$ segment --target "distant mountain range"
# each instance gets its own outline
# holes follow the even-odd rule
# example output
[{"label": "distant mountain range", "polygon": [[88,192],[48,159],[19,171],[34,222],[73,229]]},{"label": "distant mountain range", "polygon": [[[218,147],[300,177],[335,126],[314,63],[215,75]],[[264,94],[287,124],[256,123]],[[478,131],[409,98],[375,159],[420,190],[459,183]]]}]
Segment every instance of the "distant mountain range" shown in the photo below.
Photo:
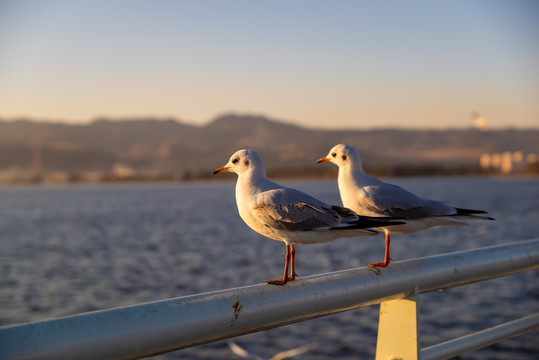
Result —
[{"label": "distant mountain range", "polygon": [[228,114],[221,116],[204,126],[193,126],[174,120],[142,119],[129,119],[119,120],[99,119],[89,124],[81,125],[35,122],[27,120],[0,121],[0,170],[80,173],[85,172],[111,172],[114,164],[120,163],[138,174],[209,174],[213,169],[226,163],[233,152],[242,148],[253,148],[261,154],[268,170],[320,172],[335,171],[334,167],[315,165],[316,159],[325,155],[334,144],[347,143],[355,146],[360,153],[366,166],[372,169],[416,167],[452,168],[477,166],[480,154],[510,151],[520,151],[524,153],[539,153],[539,129],[521,130],[511,129],[482,132],[475,129],[425,130],[383,129],[373,130],[329,130],[311,129],[258,116]]}]

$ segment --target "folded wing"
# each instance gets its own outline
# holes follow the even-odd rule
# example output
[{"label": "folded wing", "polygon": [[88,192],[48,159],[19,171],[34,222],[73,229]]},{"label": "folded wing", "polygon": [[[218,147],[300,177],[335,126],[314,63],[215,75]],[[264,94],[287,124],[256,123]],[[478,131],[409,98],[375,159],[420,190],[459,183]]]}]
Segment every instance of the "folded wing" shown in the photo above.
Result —
[{"label": "folded wing", "polygon": [[260,222],[269,227],[291,231],[303,231],[324,228],[329,228],[337,226],[341,223],[341,217],[336,211],[329,208],[321,207],[317,207],[311,204],[305,203],[292,203],[290,204],[260,204],[255,207],[254,211]]}]

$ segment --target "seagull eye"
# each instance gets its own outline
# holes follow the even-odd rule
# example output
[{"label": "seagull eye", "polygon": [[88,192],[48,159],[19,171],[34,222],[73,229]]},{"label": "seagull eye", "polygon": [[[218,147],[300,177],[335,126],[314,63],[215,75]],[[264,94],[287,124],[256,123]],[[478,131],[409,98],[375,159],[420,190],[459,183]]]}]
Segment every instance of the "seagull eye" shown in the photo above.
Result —
[{"label": "seagull eye", "polygon": [[346,155],[342,155],[342,159],[344,162],[347,158]]},{"label": "seagull eye", "polygon": [[232,160],[233,165],[234,164],[238,163],[239,159],[237,158],[236,158]]},{"label": "seagull eye", "polygon": [[337,154],[335,153],[330,154],[335,158]]}]

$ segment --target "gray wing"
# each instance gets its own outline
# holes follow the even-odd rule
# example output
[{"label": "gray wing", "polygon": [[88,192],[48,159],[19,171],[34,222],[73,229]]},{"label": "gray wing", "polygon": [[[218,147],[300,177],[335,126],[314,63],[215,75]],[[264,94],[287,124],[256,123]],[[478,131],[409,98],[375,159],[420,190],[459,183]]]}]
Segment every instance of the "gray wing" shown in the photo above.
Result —
[{"label": "gray wing", "polygon": [[420,197],[396,185],[388,184],[382,184],[384,185],[367,186],[363,188],[365,196],[361,202],[361,206],[369,210],[381,215],[404,218],[405,219],[416,219],[434,216],[452,215],[456,213],[455,209],[448,205],[435,201]]},{"label": "gray wing", "polygon": [[306,203],[292,203],[288,204],[260,204],[255,207],[254,211],[261,222],[270,227],[292,231],[297,231],[312,230],[318,228],[323,228],[336,226],[340,224],[341,218],[337,211],[330,208],[319,207]]}]

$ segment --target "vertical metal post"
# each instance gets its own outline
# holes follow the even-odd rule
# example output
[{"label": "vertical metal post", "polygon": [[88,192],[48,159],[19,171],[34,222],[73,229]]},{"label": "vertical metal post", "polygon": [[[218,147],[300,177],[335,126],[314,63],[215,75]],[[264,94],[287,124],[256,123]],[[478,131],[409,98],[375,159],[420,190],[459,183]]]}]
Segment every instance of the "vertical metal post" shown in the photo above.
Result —
[{"label": "vertical metal post", "polygon": [[381,302],[380,307],[379,324],[376,353],[376,360],[395,360],[399,359],[412,360],[419,360],[419,296],[417,287],[412,294],[406,298]]}]

